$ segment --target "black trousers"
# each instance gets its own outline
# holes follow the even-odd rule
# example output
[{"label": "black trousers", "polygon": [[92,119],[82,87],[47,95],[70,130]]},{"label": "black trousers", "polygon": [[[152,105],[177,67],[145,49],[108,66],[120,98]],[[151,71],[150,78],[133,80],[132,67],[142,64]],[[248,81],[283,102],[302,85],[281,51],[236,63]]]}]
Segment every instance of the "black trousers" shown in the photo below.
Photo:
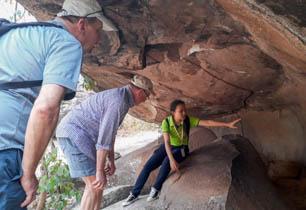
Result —
[{"label": "black trousers", "polygon": [[[137,179],[137,180],[132,190],[132,194],[136,197],[139,195],[149,176],[151,172],[160,166],[161,166],[158,175],[154,184],[153,187],[158,190],[161,190],[163,184],[167,178],[171,170],[169,159],[166,152],[165,145],[163,144],[157,149],[156,149],[152,155],[146,163],[143,168]],[[175,160],[179,163],[185,160],[188,155],[189,155],[189,151],[188,146],[183,146],[177,147],[171,146],[171,150]],[[185,155],[183,158],[181,149],[184,149]]]}]

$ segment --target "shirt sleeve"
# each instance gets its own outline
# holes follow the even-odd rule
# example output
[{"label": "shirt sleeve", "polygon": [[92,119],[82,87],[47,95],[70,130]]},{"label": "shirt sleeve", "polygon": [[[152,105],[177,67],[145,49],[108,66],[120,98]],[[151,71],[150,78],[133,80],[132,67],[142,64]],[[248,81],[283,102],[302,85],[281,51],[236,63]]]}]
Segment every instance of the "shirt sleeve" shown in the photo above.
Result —
[{"label": "shirt sleeve", "polygon": [[100,121],[99,133],[96,146],[96,149],[99,150],[103,149],[108,150],[112,150],[113,146],[113,142],[117,133],[117,131],[120,125],[121,118],[122,112],[121,105],[117,104],[112,104],[104,111]]},{"label": "shirt sleeve", "polygon": [[163,134],[164,133],[170,133],[169,125],[166,120],[165,118],[162,122],[161,129]]},{"label": "shirt sleeve", "polygon": [[81,45],[76,40],[68,39],[61,39],[59,38],[54,40],[48,49],[43,76],[43,84],[57,84],[67,88],[67,92],[72,92],[76,90],[77,85],[81,69],[82,63],[82,59],[83,53]]},{"label": "shirt sleeve", "polygon": [[199,125],[200,119],[195,117],[189,117],[190,124],[190,128],[197,127]]}]

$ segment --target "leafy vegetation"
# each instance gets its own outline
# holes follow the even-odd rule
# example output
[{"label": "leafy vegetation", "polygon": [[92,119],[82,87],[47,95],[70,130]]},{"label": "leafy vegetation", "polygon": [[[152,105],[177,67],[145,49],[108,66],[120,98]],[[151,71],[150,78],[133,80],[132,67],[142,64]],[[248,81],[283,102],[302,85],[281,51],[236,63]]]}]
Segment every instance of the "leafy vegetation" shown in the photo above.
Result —
[{"label": "leafy vegetation", "polygon": [[69,204],[74,201],[79,201],[81,197],[80,191],[76,190],[75,185],[70,178],[68,166],[62,160],[58,159],[57,149],[54,146],[51,151],[52,152],[47,153],[43,159],[41,167],[43,174],[40,178],[40,182],[38,190],[42,196],[46,192],[45,200],[43,202],[46,209],[50,209],[63,210]]}]

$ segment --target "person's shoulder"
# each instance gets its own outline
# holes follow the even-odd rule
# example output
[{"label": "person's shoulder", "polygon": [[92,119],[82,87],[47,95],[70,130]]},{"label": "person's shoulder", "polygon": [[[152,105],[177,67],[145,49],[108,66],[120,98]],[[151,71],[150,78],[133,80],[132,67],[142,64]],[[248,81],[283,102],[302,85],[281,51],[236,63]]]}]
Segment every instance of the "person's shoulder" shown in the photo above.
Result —
[{"label": "person's shoulder", "polygon": [[193,121],[198,121],[201,119],[195,116],[187,116],[190,122]]},{"label": "person's shoulder", "polygon": [[189,119],[189,123],[191,127],[195,127],[199,125],[200,119],[200,118],[193,116],[188,116]]},{"label": "person's shoulder", "polygon": [[169,133],[170,131],[170,124],[169,117],[171,116],[168,116],[164,118],[161,125],[161,130],[162,128],[163,133]]},{"label": "person's shoulder", "polygon": [[170,119],[171,117],[171,115],[167,115],[164,119],[165,121]]},{"label": "person's shoulder", "polygon": [[49,27],[45,27],[45,31],[46,29],[49,33],[53,34],[54,37],[59,40],[66,42],[74,43],[74,44],[82,46],[81,45],[81,43],[69,32],[65,29],[63,28]]},{"label": "person's shoulder", "polygon": [[109,92],[110,96],[114,99],[113,100],[119,103],[125,103],[127,99],[126,97],[129,95],[129,91],[127,87],[128,86],[122,86],[124,87],[114,88],[109,90]]},{"label": "person's shoulder", "polygon": [[64,28],[60,27],[56,27],[56,25],[54,24],[55,26],[32,26],[32,30],[35,31],[43,36],[44,36],[45,41],[54,44],[65,44],[69,43],[70,44],[77,45],[81,46],[81,43],[68,31]]},{"label": "person's shoulder", "polygon": [[121,106],[124,101],[124,98],[123,98],[121,93],[119,89],[120,88],[114,88],[106,90],[105,90],[95,94],[96,95],[94,96],[99,98],[99,100],[103,101],[105,105],[119,107],[117,106]]},{"label": "person's shoulder", "polygon": [[186,117],[190,118],[189,119],[189,120],[196,119],[200,119],[198,117],[194,116],[187,115]]},{"label": "person's shoulder", "polygon": [[166,116],[163,120],[162,123],[162,124],[166,124],[164,123],[169,124],[169,122],[171,115]]},{"label": "person's shoulder", "polygon": [[123,88],[119,87],[120,88],[114,88],[107,90],[107,91],[109,95],[109,96],[113,98],[113,101],[122,101],[124,100],[123,95],[124,97],[125,93]]}]

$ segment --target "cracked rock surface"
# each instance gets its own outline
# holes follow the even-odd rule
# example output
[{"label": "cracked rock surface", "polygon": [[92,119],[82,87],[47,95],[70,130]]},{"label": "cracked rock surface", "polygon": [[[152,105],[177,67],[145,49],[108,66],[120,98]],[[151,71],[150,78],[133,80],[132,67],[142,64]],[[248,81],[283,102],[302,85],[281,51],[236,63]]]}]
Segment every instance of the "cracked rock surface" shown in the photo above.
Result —
[{"label": "cracked rock surface", "polygon": [[[301,104],[300,96],[292,97],[292,100],[285,98],[284,92],[292,88],[305,88],[306,59],[305,32],[306,18],[305,12],[306,4],[305,0],[283,1],[261,0],[191,0],[187,1],[161,0],[148,1],[132,0],[121,1],[117,0],[100,1],[103,7],[105,15],[114,22],[120,31],[120,38],[121,44],[117,52],[114,56],[112,46],[118,44],[111,33],[102,33],[103,41],[91,54],[86,57],[86,64],[83,69],[83,73],[95,80],[97,91],[126,84],[128,80],[128,72],[135,72],[146,75],[153,80],[157,97],[150,102],[134,109],[131,113],[148,121],[160,122],[167,113],[169,102],[176,98],[181,98],[186,101],[191,113],[199,116],[203,116],[236,112],[246,107],[256,109],[278,109],[291,103]],[[46,0],[42,1],[26,0],[19,0],[29,11],[39,19],[44,20],[52,18],[61,8],[62,0]]]},{"label": "cracked rock surface", "polygon": [[[249,139],[266,166],[275,161],[292,161],[305,166],[306,162],[306,39],[306,0],[163,0],[99,0],[105,15],[119,28],[120,47],[114,34],[102,32],[102,44],[94,49],[92,53],[86,56],[82,72],[95,81],[95,90],[99,91],[127,84],[132,73],[142,74],[153,80],[156,97],[130,111],[132,115],[147,121],[159,123],[168,113],[169,102],[178,97],[186,101],[189,114],[204,118],[228,119],[224,115],[235,113],[242,118],[240,129],[242,136]],[[49,20],[59,11],[64,0],[17,0],[24,6],[39,20]],[[223,128],[217,136],[221,136],[230,131]]]}]

